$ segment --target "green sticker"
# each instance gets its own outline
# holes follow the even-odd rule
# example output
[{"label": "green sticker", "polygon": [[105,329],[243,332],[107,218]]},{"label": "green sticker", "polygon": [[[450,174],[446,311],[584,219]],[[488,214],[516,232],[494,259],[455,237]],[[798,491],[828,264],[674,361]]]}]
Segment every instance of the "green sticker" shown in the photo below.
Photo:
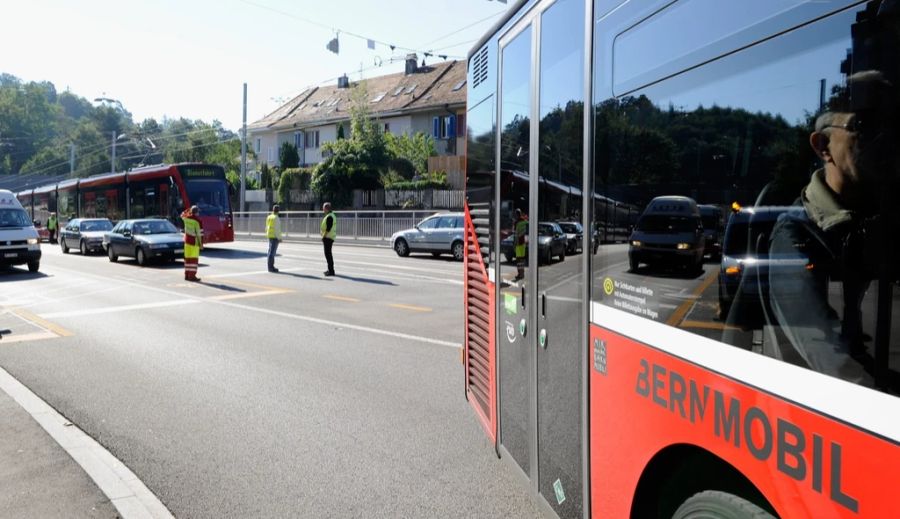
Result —
[{"label": "green sticker", "polygon": [[562,504],[566,499],[561,481],[562,480],[558,479],[553,483],[553,486],[558,504]]},{"label": "green sticker", "polygon": [[517,298],[514,294],[504,293],[504,308],[507,314],[512,315],[516,315],[517,311],[518,303]]}]

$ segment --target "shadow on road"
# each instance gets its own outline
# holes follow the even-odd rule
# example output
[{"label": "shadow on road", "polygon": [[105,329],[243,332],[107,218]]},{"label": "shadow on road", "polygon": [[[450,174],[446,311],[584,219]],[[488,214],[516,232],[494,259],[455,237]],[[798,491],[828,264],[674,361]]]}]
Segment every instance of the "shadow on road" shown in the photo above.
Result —
[{"label": "shadow on road", "polygon": [[247,259],[262,258],[267,256],[267,253],[261,252],[242,250],[226,249],[211,249],[205,248],[201,254],[201,256],[207,256],[212,258],[231,259]]},{"label": "shadow on road", "polygon": [[390,281],[374,279],[368,278],[356,277],[338,274],[333,277],[337,278],[346,279],[351,281],[358,282],[374,284],[382,285],[397,286],[396,284]]}]

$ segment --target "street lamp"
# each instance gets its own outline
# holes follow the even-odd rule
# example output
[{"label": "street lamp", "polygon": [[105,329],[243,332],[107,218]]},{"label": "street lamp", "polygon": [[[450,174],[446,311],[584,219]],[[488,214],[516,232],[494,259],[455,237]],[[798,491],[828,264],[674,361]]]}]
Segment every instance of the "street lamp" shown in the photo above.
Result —
[{"label": "street lamp", "polygon": [[116,148],[117,142],[129,136],[125,133],[117,135],[117,131],[111,131],[112,138],[111,151],[111,172],[114,173],[116,172],[115,166],[116,154]]}]

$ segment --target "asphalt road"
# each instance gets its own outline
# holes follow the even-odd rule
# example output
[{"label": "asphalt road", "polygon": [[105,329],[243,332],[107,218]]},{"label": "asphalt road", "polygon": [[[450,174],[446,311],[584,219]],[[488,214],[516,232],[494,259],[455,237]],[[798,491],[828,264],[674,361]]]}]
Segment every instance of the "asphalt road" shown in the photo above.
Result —
[{"label": "asphalt road", "polygon": [[462,264],[428,255],[399,259],[391,250],[335,245],[336,278],[326,278],[319,244],[281,244],[278,275],[266,272],[265,243],[249,241],[208,248],[201,257],[201,285],[184,282],[180,262],[142,268],[126,258],[113,265],[105,256],[63,255],[57,247],[46,245],[40,273],[33,276],[23,269],[0,271],[0,327],[14,330],[0,348],[0,365],[124,462],[178,517],[541,517],[523,483],[498,458],[465,399],[459,348],[463,339]]}]

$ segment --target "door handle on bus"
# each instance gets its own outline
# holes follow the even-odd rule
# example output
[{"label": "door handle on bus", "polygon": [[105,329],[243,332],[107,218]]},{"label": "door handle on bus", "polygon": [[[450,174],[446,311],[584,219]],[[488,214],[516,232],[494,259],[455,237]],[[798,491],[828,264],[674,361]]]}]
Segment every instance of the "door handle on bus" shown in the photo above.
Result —
[{"label": "door handle on bus", "polygon": [[522,308],[525,308],[526,304],[525,299],[525,289],[524,284],[521,288],[521,302]]},{"label": "door handle on bus", "polygon": [[541,317],[546,317],[546,305],[547,301],[546,298],[546,294],[545,292],[541,294]]}]

